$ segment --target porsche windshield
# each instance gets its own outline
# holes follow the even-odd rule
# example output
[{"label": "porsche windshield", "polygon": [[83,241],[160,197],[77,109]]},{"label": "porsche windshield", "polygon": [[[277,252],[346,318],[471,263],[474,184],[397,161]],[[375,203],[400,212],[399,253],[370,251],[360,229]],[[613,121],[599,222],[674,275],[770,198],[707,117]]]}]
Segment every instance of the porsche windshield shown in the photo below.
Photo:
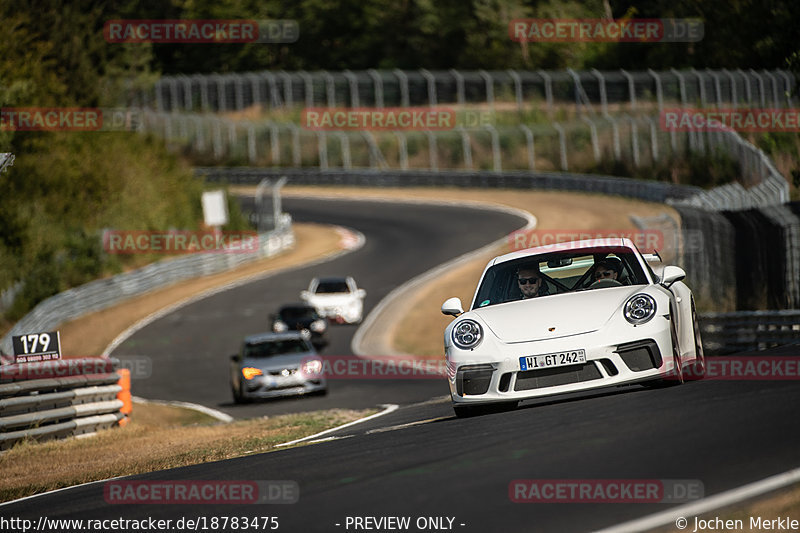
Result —
[{"label": "porsche windshield", "polygon": [[350,292],[346,282],[344,281],[320,281],[316,289],[316,294],[343,293],[348,293]]},{"label": "porsche windshield", "polygon": [[624,285],[643,285],[648,283],[648,279],[634,252],[627,248],[618,248],[586,249],[562,251],[526,257],[497,264],[488,270],[481,283],[473,307],[478,308],[532,297],[549,296],[585,290],[606,288]]}]

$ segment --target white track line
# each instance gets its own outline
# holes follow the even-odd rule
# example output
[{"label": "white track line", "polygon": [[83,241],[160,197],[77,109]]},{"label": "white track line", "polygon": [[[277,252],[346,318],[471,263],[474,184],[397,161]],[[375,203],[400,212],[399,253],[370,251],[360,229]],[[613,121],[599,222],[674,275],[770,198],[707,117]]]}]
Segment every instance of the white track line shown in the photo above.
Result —
[{"label": "white track line", "polygon": [[146,399],[139,397],[133,396],[132,399],[135,403],[163,405],[175,407],[179,407],[196,411],[205,414],[225,423],[229,423],[235,420],[232,417],[221,411],[201,405],[188,402],[178,401],[170,401]]},{"label": "white track line", "polygon": [[309,436],[284,443],[276,445],[276,449],[278,447],[288,446],[299,443],[304,441],[317,439],[332,432],[364,422],[382,416],[386,415],[398,409],[400,407],[395,404],[384,404],[385,409],[378,413],[356,420],[344,424]]},{"label": "white track line", "polygon": [[[800,467],[774,476],[733,489],[718,494],[692,503],[686,504],[644,517],[597,531],[594,533],[634,533],[674,524],[680,518],[686,519],[741,502],[790,485],[800,481]],[[694,529],[693,525],[684,529],[690,531]]]}]

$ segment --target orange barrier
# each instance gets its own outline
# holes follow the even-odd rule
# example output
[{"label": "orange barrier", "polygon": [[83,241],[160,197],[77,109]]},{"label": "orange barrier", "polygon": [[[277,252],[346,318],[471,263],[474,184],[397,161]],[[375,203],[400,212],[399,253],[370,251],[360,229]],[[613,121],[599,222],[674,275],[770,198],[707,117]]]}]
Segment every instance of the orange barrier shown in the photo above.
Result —
[{"label": "orange barrier", "polygon": [[127,423],[132,410],[131,379],[129,369],[119,369],[117,372],[120,376],[118,383],[122,388],[117,394],[117,398],[123,402],[123,406],[120,408],[120,412],[126,416],[119,421],[119,426],[124,427]]}]

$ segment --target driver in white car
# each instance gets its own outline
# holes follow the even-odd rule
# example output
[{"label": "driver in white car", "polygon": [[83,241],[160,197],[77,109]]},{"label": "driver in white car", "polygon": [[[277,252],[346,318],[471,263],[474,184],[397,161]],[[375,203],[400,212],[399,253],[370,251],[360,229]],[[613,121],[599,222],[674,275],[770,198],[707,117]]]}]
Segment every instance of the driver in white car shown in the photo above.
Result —
[{"label": "driver in white car", "polygon": [[529,267],[521,267],[517,274],[517,278],[518,286],[524,299],[528,299],[547,294],[546,287],[543,287],[543,281],[540,273],[537,268]]}]

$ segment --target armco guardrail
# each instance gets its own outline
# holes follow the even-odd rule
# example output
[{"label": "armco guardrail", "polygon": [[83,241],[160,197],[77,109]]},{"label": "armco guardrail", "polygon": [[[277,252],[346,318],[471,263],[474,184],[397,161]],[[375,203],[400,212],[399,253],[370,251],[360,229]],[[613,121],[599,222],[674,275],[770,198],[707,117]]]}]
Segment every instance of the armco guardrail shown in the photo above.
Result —
[{"label": "armco guardrail", "polygon": [[750,311],[727,313],[704,313],[699,318],[703,345],[708,355],[724,355],[748,351],[757,351],[789,344],[800,343],[800,310],[780,310],[778,311]]},{"label": "armco guardrail", "polygon": [[59,324],[85,314],[103,309],[133,296],[183,280],[224,271],[256,259],[273,255],[293,245],[294,237],[290,222],[286,221],[284,225],[273,231],[259,235],[260,251],[252,254],[200,253],[157,262],[135,270],[105,279],[100,279],[55,295],[41,302],[29,313],[14,325],[0,343],[0,351],[6,354],[14,353],[10,337],[36,331],[50,331],[56,329]]},{"label": "armco guardrail", "polygon": [[118,396],[122,389],[114,360],[99,358],[81,358],[0,366],[0,449],[8,449],[17,442],[27,439],[42,440],[83,434],[110,427],[120,422],[126,416],[120,411],[124,403]]},{"label": "armco guardrail", "polygon": [[507,188],[557,190],[603,193],[660,202],[670,199],[690,198],[702,190],[696,187],[618,177],[565,173],[545,172],[509,171],[500,173],[489,171],[467,171],[387,170],[381,171],[329,169],[324,171],[317,169],[279,169],[248,167],[203,167],[194,169],[196,173],[204,177],[206,181],[235,184],[256,184],[264,177],[286,176],[290,185],[336,185],[374,187],[408,187],[431,186],[481,188]]}]

